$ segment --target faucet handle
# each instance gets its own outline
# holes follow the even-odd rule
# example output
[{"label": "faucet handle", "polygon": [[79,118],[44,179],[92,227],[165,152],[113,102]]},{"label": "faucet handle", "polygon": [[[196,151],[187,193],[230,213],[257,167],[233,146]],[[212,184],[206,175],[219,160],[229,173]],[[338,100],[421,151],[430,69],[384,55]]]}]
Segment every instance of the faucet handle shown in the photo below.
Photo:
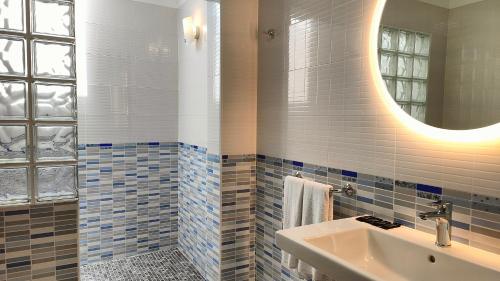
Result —
[{"label": "faucet handle", "polygon": [[447,202],[442,200],[438,200],[438,201],[433,202],[429,204],[430,205],[428,206],[435,207],[440,210],[445,211],[451,211],[453,204],[452,202]]},{"label": "faucet handle", "polygon": [[428,204],[429,206],[434,207],[442,207],[444,204],[442,200],[437,200],[439,201],[432,202]]}]

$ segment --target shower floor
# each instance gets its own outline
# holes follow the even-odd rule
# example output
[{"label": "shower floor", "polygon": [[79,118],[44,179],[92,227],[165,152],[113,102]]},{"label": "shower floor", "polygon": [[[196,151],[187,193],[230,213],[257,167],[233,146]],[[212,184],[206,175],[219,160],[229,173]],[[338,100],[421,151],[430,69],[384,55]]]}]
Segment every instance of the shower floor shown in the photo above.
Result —
[{"label": "shower floor", "polygon": [[80,269],[81,273],[81,281],[151,281],[176,280],[203,281],[204,279],[196,270],[192,264],[185,258],[179,250],[174,249],[172,250],[164,250],[132,257],[103,262],[96,264],[82,266]]}]

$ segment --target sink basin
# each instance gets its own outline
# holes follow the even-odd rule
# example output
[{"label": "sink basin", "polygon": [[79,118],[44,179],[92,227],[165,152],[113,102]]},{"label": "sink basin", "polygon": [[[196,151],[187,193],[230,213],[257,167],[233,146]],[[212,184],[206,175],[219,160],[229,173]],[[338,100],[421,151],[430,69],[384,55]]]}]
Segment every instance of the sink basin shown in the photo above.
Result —
[{"label": "sink basin", "polygon": [[439,248],[434,245],[434,236],[404,227],[389,230],[385,230],[357,221],[353,218],[335,221],[278,231],[276,237],[278,246],[338,281],[365,280],[388,281],[423,281],[441,281],[445,280],[464,281],[476,280],[487,281],[500,281],[500,256],[461,244],[455,243],[450,248]]}]

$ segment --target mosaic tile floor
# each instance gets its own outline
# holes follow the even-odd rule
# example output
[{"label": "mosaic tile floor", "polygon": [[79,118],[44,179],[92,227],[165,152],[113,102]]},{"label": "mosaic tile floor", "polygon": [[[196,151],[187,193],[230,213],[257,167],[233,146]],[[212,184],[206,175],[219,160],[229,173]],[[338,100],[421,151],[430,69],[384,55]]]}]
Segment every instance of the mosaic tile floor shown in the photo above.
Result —
[{"label": "mosaic tile floor", "polygon": [[169,280],[203,281],[204,279],[181,253],[176,249],[172,250],[160,251],[132,257],[83,266],[81,268],[81,281],[160,281]]}]

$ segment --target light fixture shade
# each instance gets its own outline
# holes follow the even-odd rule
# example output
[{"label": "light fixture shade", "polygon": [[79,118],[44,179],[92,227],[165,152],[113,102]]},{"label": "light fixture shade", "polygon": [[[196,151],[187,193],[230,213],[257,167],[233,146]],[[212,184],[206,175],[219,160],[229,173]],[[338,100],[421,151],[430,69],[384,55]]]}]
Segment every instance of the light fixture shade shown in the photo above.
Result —
[{"label": "light fixture shade", "polygon": [[199,39],[200,34],[199,29],[194,23],[192,17],[186,17],[182,19],[183,26],[183,30],[185,42],[191,42],[191,41]]}]

